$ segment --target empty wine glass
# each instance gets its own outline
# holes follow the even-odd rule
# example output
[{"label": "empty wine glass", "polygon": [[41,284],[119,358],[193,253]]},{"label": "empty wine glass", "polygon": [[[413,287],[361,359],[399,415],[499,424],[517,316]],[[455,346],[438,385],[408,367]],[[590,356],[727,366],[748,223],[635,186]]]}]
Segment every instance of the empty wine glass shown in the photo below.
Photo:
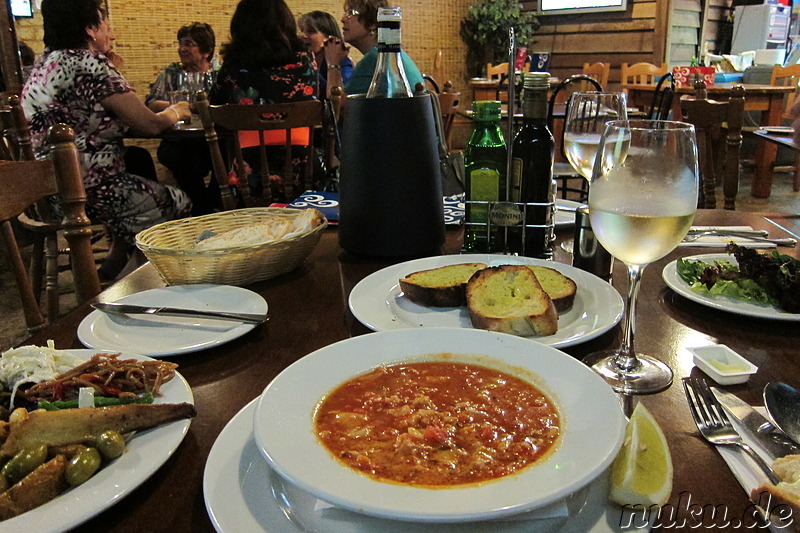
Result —
[{"label": "empty wine glass", "polygon": [[625,263],[629,276],[625,315],[623,321],[623,341],[620,349],[589,354],[583,360],[603,377],[618,392],[628,394],[644,394],[657,392],[668,387],[672,381],[672,371],[666,364],[650,356],[636,353],[634,347],[635,309],[641,274],[646,265],[663,257],[675,248],[689,230],[696,212],[698,193],[698,166],[695,130],[691,124],[668,121],[633,120],[608,122],[600,139],[589,192],[589,216],[596,238],[616,258]]},{"label": "empty wine glass", "polygon": [[[181,101],[185,101],[194,104],[196,100],[196,95],[198,91],[203,90],[208,91],[207,83],[209,79],[206,73],[181,71],[176,74],[173,79],[169,80],[170,84],[169,91],[171,105]],[[199,118],[194,112],[191,117],[176,124],[176,128],[183,129],[199,127]]]},{"label": "empty wine glass", "polygon": [[[563,136],[563,147],[565,156],[572,167],[588,181],[590,180],[599,143],[606,122],[614,120],[627,120],[627,113],[626,94],[619,92],[576,92],[571,97],[568,104],[565,117]],[[569,253],[573,252],[573,241],[562,242],[562,249]]]}]

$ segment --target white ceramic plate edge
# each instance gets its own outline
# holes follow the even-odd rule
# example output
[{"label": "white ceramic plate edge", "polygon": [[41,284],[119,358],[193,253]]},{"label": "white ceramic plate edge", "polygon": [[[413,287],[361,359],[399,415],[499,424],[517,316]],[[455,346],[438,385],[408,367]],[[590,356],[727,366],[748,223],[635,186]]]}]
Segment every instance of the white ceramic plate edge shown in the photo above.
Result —
[{"label": "white ceramic plate edge", "polygon": [[[220,322],[221,327],[217,330],[196,330],[196,337],[178,328],[174,329],[172,339],[177,339],[173,345],[149,345],[146,341],[147,336],[139,336],[132,342],[126,342],[123,349],[94,330],[99,327],[109,331],[124,327],[112,322],[111,318],[101,311],[94,310],[83,319],[78,328],[78,337],[83,345],[94,349],[115,351],[122,350],[131,351],[143,355],[162,358],[199,351],[223,344],[240,337],[254,329],[256,325],[242,323],[226,329],[222,326],[225,322]],[[165,294],[178,291],[188,291],[192,292],[207,290],[214,291],[217,299],[222,292],[230,292],[232,301],[239,302],[236,306],[214,306],[213,310],[258,313],[267,313],[268,305],[260,295],[250,290],[234,286],[201,284],[169,286],[151,289],[123,297],[115,302],[143,305],[161,305]],[[164,317],[164,322],[170,322],[170,317]],[[180,301],[171,305],[180,307]],[[108,324],[115,324],[110,329]]]},{"label": "white ceramic plate edge", "polygon": [[[617,397],[601,378],[577,360],[552,348],[509,335],[483,331],[452,328],[429,328],[420,330],[399,330],[368,334],[344,340],[316,351],[292,364],[267,386],[257,405],[254,434],[256,442],[272,468],[295,485],[325,501],[346,509],[383,518],[438,522],[447,522],[494,518],[532,510],[562,498],[588,484],[610,464],[622,443],[624,421]],[[320,445],[311,429],[313,410],[319,399],[343,381],[378,365],[448,351],[474,363],[474,354],[485,354],[485,363],[493,367],[501,360],[503,368],[526,368],[535,375],[533,380],[556,404],[562,416],[562,438],[555,452],[532,467],[512,476],[475,486],[433,490],[377,482],[340,464]],[[608,432],[599,432],[593,427],[597,419],[607,420]],[[592,440],[592,454],[586,454],[583,438]],[[538,492],[538,500],[531,501],[528,490]],[[296,386],[298,378],[305,384],[301,389]],[[583,400],[580,409],[575,408],[579,398]]]},{"label": "white ceramic plate edge", "polygon": [[[66,531],[90,519],[118,502],[141,485],[165,463],[181,443],[190,427],[191,418],[174,422],[136,434],[128,443],[126,452],[113,462],[103,468],[84,484],[68,490],[49,502],[19,516],[0,523],[0,531],[35,531],[39,533],[54,533]],[[175,377],[162,388],[163,396],[157,398],[155,403],[194,403],[192,390],[181,374],[177,373]],[[98,350],[66,350],[88,359]],[[151,359],[123,352],[121,358]]]},{"label": "white ceramic plate edge", "polygon": [[[662,278],[668,287],[680,295],[694,302],[719,310],[736,314],[758,318],[788,321],[800,321],[800,313],[789,313],[767,306],[762,306],[722,296],[708,296],[692,291],[688,284],[680,277],[677,271],[677,259],[667,264],[662,271]],[[698,260],[711,263],[715,261],[729,261],[736,265],[736,259],[732,255],[724,254],[705,254],[686,257],[683,260]]]},{"label": "white ceramic plate edge", "polygon": [[[491,266],[501,264],[537,264],[555,269],[572,278],[579,287],[573,308],[560,316],[560,322],[571,317],[573,322],[565,325],[560,323],[559,330],[555,335],[544,337],[526,337],[531,340],[557,348],[561,348],[585,342],[601,335],[615,326],[622,317],[624,306],[622,297],[612,285],[589,273],[566,264],[521,256],[509,256],[493,254],[458,254],[427,257],[389,266],[366,277],[354,286],[348,298],[349,308],[357,320],[373,331],[382,331],[416,327],[425,328],[419,323],[412,324],[393,313],[391,300],[401,293],[398,280],[411,272],[459,263],[480,262]],[[439,313],[447,313],[441,318],[453,321],[451,315],[461,313],[458,309],[423,308],[419,306],[420,312],[435,317]],[[440,327],[462,327],[472,329],[465,319],[460,326],[449,323],[435,324]],[[585,308],[581,315],[575,311],[582,302]]]}]

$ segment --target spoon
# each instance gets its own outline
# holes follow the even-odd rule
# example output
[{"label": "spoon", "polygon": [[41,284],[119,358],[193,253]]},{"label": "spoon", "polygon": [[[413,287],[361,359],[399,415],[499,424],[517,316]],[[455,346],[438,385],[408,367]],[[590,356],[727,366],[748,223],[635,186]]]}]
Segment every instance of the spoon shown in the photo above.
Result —
[{"label": "spoon", "polygon": [[771,382],[766,385],[763,393],[764,403],[770,417],[776,426],[781,430],[796,443],[800,444],[800,391],[782,382]]}]

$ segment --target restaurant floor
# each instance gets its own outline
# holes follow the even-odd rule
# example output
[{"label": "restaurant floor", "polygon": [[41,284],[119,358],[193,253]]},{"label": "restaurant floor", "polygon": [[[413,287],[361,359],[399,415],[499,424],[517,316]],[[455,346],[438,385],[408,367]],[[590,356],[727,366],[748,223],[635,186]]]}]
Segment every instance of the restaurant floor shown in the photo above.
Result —
[{"label": "restaurant floor", "polygon": [[[760,199],[749,196],[751,173],[748,169],[744,169],[741,176],[740,192],[737,198],[737,210],[759,212],[776,212],[800,214],[800,193],[792,190],[792,175],[785,173],[775,173],[772,192],[770,198]],[[27,336],[18,294],[14,280],[5,260],[0,260],[0,351],[6,350],[24,340]],[[59,279],[60,287],[63,287],[61,298],[60,313],[67,313],[75,307],[75,299],[71,289],[70,271],[62,273]],[[23,247],[23,254],[29,255],[32,247],[28,244]],[[721,205],[721,197],[718,192],[718,204]],[[101,241],[98,245],[103,246]]]}]

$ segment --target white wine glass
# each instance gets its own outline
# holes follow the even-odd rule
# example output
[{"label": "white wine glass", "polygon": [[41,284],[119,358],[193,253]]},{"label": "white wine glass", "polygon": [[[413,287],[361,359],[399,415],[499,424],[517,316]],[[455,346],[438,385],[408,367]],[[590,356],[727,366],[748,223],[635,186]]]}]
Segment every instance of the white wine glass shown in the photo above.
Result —
[{"label": "white wine glass", "polygon": [[[599,143],[606,122],[627,119],[627,99],[625,93],[619,92],[576,92],[571,97],[568,103],[565,116],[563,135],[563,151],[570,165],[589,183]],[[573,241],[565,241],[562,245],[562,249],[569,253],[573,253]]]},{"label": "white wine glass", "polygon": [[565,118],[563,138],[564,152],[569,163],[581,176],[590,181],[599,144],[606,122],[627,119],[627,106],[626,94],[619,92],[575,92],[570,99]]},{"label": "white wine glass", "polygon": [[633,120],[608,122],[600,140],[589,192],[589,216],[595,236],[611,255],[625,264],[628,271],[628,287],[621,349],[588,354],[583,360],[604,378],[618,392],[628,394],[646,394],[661,391],[672,383],[672,371],[665,363],[653,357],[635,352],[634,344],[636,300],[642,272],[646,265],[665,256],[680,243],[693,222],[697,207],[699,180],[696,137],[694,127],[685,123],[669,121]]}]

